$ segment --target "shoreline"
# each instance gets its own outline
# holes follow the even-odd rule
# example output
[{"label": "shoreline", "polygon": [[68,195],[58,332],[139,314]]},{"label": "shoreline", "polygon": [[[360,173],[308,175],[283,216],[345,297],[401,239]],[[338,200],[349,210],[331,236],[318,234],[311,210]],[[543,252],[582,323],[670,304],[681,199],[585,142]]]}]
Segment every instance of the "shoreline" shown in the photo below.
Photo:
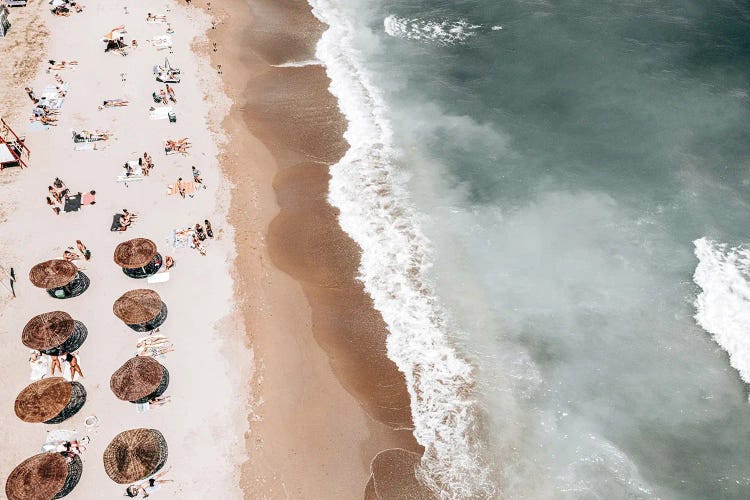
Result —
[{"label": "shoreline", "polygon": [[[219,45],[212,57],[213,65],[223,65],[225,87],[235,103],[223,127],[232,138],[223,166],[235,186],[229,220],[237,229],[237,293],[241,298],[250,289],[261,290],[259,304],[240,298],[257,364],[253,380],[254,398],[247,444],[250,457],[242,472],[246,498],[300,494],[313,498],[375,498],[370,464],[378,455],[383,474],[381,489],[410,487],[423,498],[428,497],[415,482],[413,471],[399,479],[394,472],[413,470],[423,450],[414,439],[405,379],[385,353],[386,326],[357,278],[360,250],[338,225],[337,211],[327,203],[329,167],[340,159],[348,147],[342,137],[347,125],[328,89],[330,83],[322,65],[294,63],[314,59],[315,47],[325,27],[312,14],[310,7],[297,2],[233,1],[211,9],[218,26],[208,34]],[[282,315],[288,332],[268,330],[268,318]],[[245,153],[252,146],[255,157]]]}]

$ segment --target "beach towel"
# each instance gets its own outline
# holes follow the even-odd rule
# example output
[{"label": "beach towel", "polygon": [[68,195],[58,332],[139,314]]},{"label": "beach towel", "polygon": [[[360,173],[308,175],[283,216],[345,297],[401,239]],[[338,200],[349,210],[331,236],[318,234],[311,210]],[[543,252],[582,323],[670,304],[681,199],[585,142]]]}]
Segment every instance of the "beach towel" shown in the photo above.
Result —
[{"label": "beach towel", "polygon": [[79,437],[77,431],[73,430],[59,429],[48,431],[46,439],[41,448],[41,452],[46,453],[60,451],[58,448],[67,442],[78,441]]},{"label": "beach towel", "polygon": [[152,120],[156,120],[167,119],[172,109],[171,107],[161,107],[157,108],[151,108],[149,118]]},{"label": "beach towel", "polygon": [[163,283],[169,281],[170,275],[169,271],[165,271],[151,275],[147,277],[147,283],[152,284],[159,283]]},{"label": "beach towel", "polygon": [[74,150],[77,151],[94,151],[98,149],[103,149],[103,147],[99,148],[95,142],[81,142],[77,143],[74,143]]},{"label": "beach towel", "polygon": [[36,381],[41,379],[49,373],[49,357],[43,354],[35,361],[31,361],[29,362],[31,370],[30,377],[30,381]]},{"label": "beach towel", "polygon": [[95,204],[95,195],[90,193],[87,193],[83,194],[82,199],[82,205],[91,205]]},{"label": "beach towel", "polygon": [[120,226],[121,217],[122,219],[122,214],[116,214],[113,216],[113,220],[111,226],[111,231],[115,232],[116,231],[124,231],[128,228]]},{"label": "beach towel", "polygon": [[[195,194],[196,190],[195,183],[192,181],[187,182],[183,181],[183,186],[185,190],[186,194],[190,195],[191,194]],[[170,195],[176,194],[179,195],[179,189],[177,183],[167,186],[167,194]]]},{"label": "beach towel", "polygon": [[39,121],[32,121],[29,125],[28,131],[33,131],[46,130],[50,128],[50,126],[43,123]]},{"label": "beach towel", "polygon": [[82,204],[81,201],[81,194],[76,194],[78,195],[70,196],[65,199],[64,212],[72,212],[80,210]]}]

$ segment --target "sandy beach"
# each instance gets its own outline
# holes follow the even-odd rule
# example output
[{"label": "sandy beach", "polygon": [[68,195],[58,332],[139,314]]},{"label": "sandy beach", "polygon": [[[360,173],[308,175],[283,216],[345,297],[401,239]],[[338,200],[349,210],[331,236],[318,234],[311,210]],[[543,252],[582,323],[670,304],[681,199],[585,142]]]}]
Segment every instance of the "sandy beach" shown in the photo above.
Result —
[{"label": "sandy beach", "polygon": [[[385,354],[386,326],[356,278],[359,250],[338,226],[336,212],[327,202],[328,169],[348,148],[342,136],[345,126],[322,66],[293,64],[314,59],[314,46],[324,28],[301,1],[232,0],[211,6],[200,0],[143,6],[133,0],[86,5],[84,12],[56,18],[41,1],[11,11],[11,22],[18,21],[2,43],[26,53],[7,75],[2,95],[6,119],[31,150],[30,168],[2,171],[4,231],[11,236],[1,249],[5,271],[12,266],[18,277],[15,300],[3,295],[1,335],[10,348],[0,364],[7,381],[1,389],[0,436],[10,447],[0,463],[3,481],[17,463],[38,452],[50,429],[70,429],[91,437],[83,456],[84,476],[69,498],[119,497],[124,489],[105,475],[101,455],[111,438],[123,430],[141,427],[160,429],[169,444],[168,482],[158,492],[162,498],[413,498],[429,496],[414,481],[413,471],[422,450],[411,434],[411,416],[403,376]],[[33,315],[61,309],[86,325],[90,334],[79,352],[88,399],[81,412],[60,425],[25,424],[14,415],[12,401],[29,382],[29,349],[20,344],[20,331]],[[144,287],[158,291],[170,312],[159,333],[168,337],[176,349],[160,360],[170,371],[169,404],[142,412],[112,395],[108,382],[112,373],[133,354],[139,336],[112,314],[112,303],[126,291]],[[35,263],[60,257],[79,238],[92,251],[91,261],[75,261],[92,281],[89,290],[79,297],[57,301],[30,283],[26,274]],[[161,254],[176,259],[168,282],[149,284],[126,277],[111,259],[117,243],[137,236],[154,240]],[[22,88],[41,89],[54,82],[56,72],[69,87],[55,127],[29,131],[32,104]],[[154,81],[152,67],[165,61],[181,69],[181,81],[172,85],[176,93],[176,122],[149,119],[153,92],[164,86]],[[96,204],[56,215],[45,202],[47,187],[58,176],[75,192],[96,190]],[[206,253],[172,246],[172,232],[204,221],[210,219],[216,237],[205,242]],[[126,161],[136,159],[146,151],[154,158],[155,168],[142,181],[116,182]],[[108,130],[113,136],[96,150],[75,151],[70,129]],[[127,42],[138,40],[126,57],[105,51],[101,36],[124,23]],[[166,192],[179,178],[190,180],[192,165],[197,166],[207,187],[184,199]],[[112,216],[126,208],[140,216],[126,232],[109,232]],[[146,23],[148,12],[168,17],[173,47],[158,48],[147,41],[166,34],[167,23]],[[163,140],[190,137],[189,154],[164,155]],[[48,59],[79,62],[70,69],[48,72]],[[127,99],[127,107],[96,109],[105,99]],[[84,419],[95,414],[100,425],[86,430]]]}]

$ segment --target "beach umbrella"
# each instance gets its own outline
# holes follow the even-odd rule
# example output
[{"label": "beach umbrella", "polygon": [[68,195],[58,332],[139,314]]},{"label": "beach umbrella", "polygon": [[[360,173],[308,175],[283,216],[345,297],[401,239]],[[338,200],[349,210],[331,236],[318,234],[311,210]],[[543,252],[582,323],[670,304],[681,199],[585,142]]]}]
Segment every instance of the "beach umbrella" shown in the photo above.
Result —
[{"label": "beach umbrella", "polygon": [[103,460],[106,473],[113,481],[119,484],[127,484],[136,482],[146,478],[161,470],[167,461],[168,452],[167,443],[160,431],[153,429],[139,428],[125,431],[115,436],[104,451]]},{"label": "beach umbrella", "polygon": [[152,357],[145,357],[137,356],[130,359],[113,374],[110,381],[111,390],[119,399],[135,403],[144,403],[164,393],[169,385],[169,373],[167,369]]},{"label": "beach umbrella", "polygon": [[45,354],[56,355],[77,350],[83,343],[87,336],[87,329],[82,323],[73,319],[69,314],[62,311],[53,311],[35,316],[27,323],[22,332],[22,343],[29,348],[37,350]]},{"label": "beach umbrella", "polygon": [[8,500],[51,500],[61,498],[69,494],[75,487],[79,481],[82,474],[82,462],[80,457],[76,455],[67,459],[59,453],[43,453],[28,458],[16,467],[10,474],[6,482],[5,492]]},{"label": "beach umbrella", "polygon": [[14,409],[16,414],[21,420],[31,423],[42,423],[53,424],[62,422],[74,415],[82,408],[86,400],[86,392],[83,386],[77,382],[69,382],[61,377],[49,377],[33,382],[23,389],[15,400]]},{"label": "beach umbrella", "polygon": [[145,278],[155,273],[161,268],[163,261],[161,255],[158,253],[156,245],[153,241],[143,238],[136,238],[120,243],[116,248],[114,254],[114,260],[116,264],[122,268],[124,273],[129,276],[135,278]]},{"label": "beach umbrella", "polygon": [[139,332],[150,331],[162,325],[167,317],[167,307],[161,299],[158,293],[149,289],[137,289],[126,292],[113,303],[113,313],[132,329]]},{"label": "beach umbrella", "polygon": [[86,275],[78,270],[76,266],[68,261],[60,259],[53,259],[36,265],[29,271],[29,278],[34,286],[45,289],[53,298],[65,298],[77,296],[81,294],[88,288],[90,281]]}]

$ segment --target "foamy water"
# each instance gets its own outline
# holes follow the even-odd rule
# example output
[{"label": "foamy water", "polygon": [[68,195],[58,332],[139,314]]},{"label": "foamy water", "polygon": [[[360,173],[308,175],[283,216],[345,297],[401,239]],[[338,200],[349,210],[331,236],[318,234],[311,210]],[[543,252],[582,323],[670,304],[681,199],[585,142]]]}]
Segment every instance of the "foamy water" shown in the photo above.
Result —
[{"label": "foamy water", "polygon": [[340,225],[363,249],[359,276],[389,328],[387,353],[405,375],[410,396],[417,441],[425,447],[421,477],[442,498],[490,498],[495,492],[487,466],[483,463],[482,445],[477,438],[477,406],[471,395],[472,369],[447,341],[445,313],[432,292],[425,275],[431,264],[430,245],[420,230],[417,218],[404,187],[405,180],[395,167],[391,128],[387,116],[387,108],[351,41],[355,31],[348,18],[340,13],[338,3],[328,0],[310,0],[314,15],[329,26],[317,46],[317,57],[324,62],[331,81],[330,91],[338,98],[340,107],[349,122],[345,137],[351,147],[338,164],[332,167],[329,202],[340,210]]},{"label": "foamy water", "polygon": [[413,40],[445,46],[462,43],[475,36],[481,25],[472,24],[467,19],[443,20],[398,17],[393,14],[384,19],[384,29],[387,34],[393,37]]},{"label": "foamy water", "polygon": [[743,247],[734,247],[702,238],[695,241],[695,254],[699,261],[694,274],[694,281],[702,290],[695,302],[696,312],[695,319],[729,355],[730,364],[738,371],[743,381],[750,383],[750,250]]}]

